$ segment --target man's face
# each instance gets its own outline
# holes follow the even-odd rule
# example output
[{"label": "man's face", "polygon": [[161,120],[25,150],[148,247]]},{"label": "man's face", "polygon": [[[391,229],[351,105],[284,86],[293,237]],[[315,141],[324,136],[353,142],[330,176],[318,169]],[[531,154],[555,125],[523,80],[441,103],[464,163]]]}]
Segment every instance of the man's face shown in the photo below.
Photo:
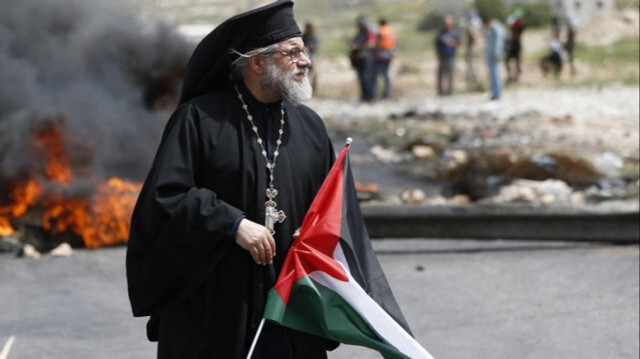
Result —
[{"label": "man's face", "polygon": [[294,102],[300,102],[310,99],[312,95],[312,89],[307,76],[311,61],[303,51],[304,47],[302,38],[298,37],[283,41],[278,44],[278,50],[271,56],[267,58],[267,69],[261,79],[262,85],[274,91],[280,98]]},{"label": "man's face", "polygon": [[273,54],[274,64],[283,71],[288,72],[296,72],[295,79],[298,81],[302,81],[306,76],[308,69],[311,65],[311,61],[304,51],[305,47],[301,37],[296,37],[283,41],[278,44],[279,51]]},{"label": "man's face", "polygon": [[445,16],[443,20],[443,28],[447,30],[449,30],[453,28],[454,19],[450,16]]}]

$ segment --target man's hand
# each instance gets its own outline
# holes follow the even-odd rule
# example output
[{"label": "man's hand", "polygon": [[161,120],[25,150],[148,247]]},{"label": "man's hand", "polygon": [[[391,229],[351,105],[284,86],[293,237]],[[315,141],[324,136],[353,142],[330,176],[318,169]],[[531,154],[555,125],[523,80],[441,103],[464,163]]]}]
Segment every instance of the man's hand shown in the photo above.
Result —
[{"label": "man's hand", "polygon": [[249,220],[243,219],[240,223],[236,233],[235,240],[238,245],[249,252],[256,264],[265,265],[272,263],[273,258],[275,255],[275,242],[269,230],[265,227]]}]

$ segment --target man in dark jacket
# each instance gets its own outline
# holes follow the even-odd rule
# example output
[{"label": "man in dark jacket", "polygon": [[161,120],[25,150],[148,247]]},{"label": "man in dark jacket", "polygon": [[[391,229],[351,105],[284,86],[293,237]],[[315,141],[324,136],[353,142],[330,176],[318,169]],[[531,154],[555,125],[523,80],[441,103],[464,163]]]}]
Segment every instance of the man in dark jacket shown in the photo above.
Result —
[{"label": "man in dark jacket", "polygon": [[522,35],[525,29],[525,21],[523,9],[519,7],[507,18],[507,23],[509,27],[509,37],[507,42],[505,62],[507,73],[507,82],[513,83],[518,81],[521,71]]},{"label": "man in dark jacket", "polygon": [[376,44],[376,34],[371,29],[370,25],[364,16],[359,16],[356,22],[358,30],[356,34],[351,40],[349,44],[349,54],[352,67],[357,73],[360,91],[360,100],[364,102],[370,102],[374,100],[373,85],[373,55]]},{"label": "man in dark jacket", "polygon": [[436,50],[438,58],[437,89],[438,95],[443,96],[451,95],[453,92],[453,84],[455,65],[456,50],[460,43],[460,39],[457,31],[454,26],[454,18],[450,15],[445,15],[442,22],[442,26],[436,38]]},{"label": "man in dark jacket", "polygon": [[[179,106],[166,126],[159,148],[133,214],[127,257],[127,275],[130,301],[135,316],[151,316],[148,326],[148,338],[158,341],[158,358],[245,358],[263,313],[265,297],[281,267],[293,237],[333,161],[335,154],[323,123],[316,112],[299,103],[311,97],[312,90],[306,75],[311,64],[294,19],[291,1],[278,1],[233,17],[216,28],[198,45],[189,62]],[[267,323],[253,358],[326,358],[326,350],[335,348],[336,343]]]}]

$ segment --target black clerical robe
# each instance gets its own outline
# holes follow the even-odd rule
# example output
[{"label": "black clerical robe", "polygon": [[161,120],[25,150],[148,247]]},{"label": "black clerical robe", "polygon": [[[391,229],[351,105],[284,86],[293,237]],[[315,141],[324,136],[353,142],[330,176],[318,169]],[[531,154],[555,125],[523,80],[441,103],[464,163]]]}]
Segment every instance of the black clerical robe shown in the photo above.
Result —
[{"label": "black clerical robe", "polygon": [[[150,338],[159,339],[158,358],[241,358],[245,357],[262,316],[268,283],[265,266],[256,265],[248,253],[234,242],[233,233],[241,216],[258,223],[264,223],[265,195],[268,177],[263,155],[233,86],[193,99],[181,105],[168,122],[153,164],[140,194],[133,216],[127,254],[127,274],[129,295],[134,316],[152,316],[148,329]],[[280,192],[275,200],[279,209],[286,213],[286,221],[275,225],[276,256],[274,260],[276,271],[280,269],[295,230],[300,227],[306,212],[336,157],[323,123],[317,114],[307,107],[284,102],[285,118],[284,132],[275,170],[274,187]],[[240,83],[241,90],[263,138],[271,141],[271,152],[278,136],[280,111],[277,105],[276,121],[268,122],[269,105],[258,103]],[[327,344],[322,340],[292,332],[293,348],[299,340],[310,352],[306,359],[313,358]]]}]

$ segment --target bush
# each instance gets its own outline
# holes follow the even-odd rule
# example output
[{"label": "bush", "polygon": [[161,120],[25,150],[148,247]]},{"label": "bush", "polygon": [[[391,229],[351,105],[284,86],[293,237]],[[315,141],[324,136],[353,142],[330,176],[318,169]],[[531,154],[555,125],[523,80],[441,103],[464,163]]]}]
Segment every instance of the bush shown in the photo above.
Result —
[{"label": "bush", "polygon": [[615,0],[615,8],[619,10],[631,9],[636,10],[640,7],[640,1],[636,0]]},{"label": "bush", "polygon": [[422,18],[419,22],[417,26],[417,30],[420,31],[425,32],[433,30],[439,29],[442,23],[442,19],[444,15],[434,11],[431,11]]},{"label": "bush", "polygon": [[507,17],[509,13],[508,7],[505,0],[475,0],[475,6],[480,16],[490,16],[500,21],[500,22],[504,22]]},{"label": "bush", "polygon": [[530,3],[524,4],[520,7],[524,10],[524,16],[526,20],[526,26],[532,28],[536,28],[549,26],[554,13],[548,1],[544,0],[540,0]]}]

